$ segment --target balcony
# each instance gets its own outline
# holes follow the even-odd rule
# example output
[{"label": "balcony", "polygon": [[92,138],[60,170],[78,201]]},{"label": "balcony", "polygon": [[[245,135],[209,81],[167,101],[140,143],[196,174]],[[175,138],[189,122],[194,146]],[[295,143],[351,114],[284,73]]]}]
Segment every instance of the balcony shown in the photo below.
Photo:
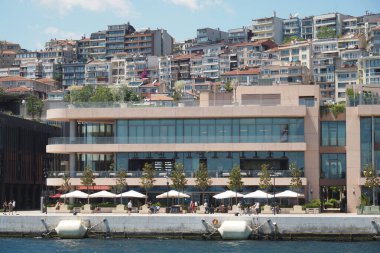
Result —
[{"label": "balcony", "polygon": [[[83,171],[72,171],[74,172],[66,171],[48,171],[48,178],[60,178],[70,175],[71,178],[79,178],[83,176]],[[116,178],[117,171],[94,171],[93,173],[95,177],[100,178]],[[259,178],[262,170],[241,170],[241,176],[244,178]],[[230,176],[230,171],[210,171],[208,175],[212,178],[225,178]],[[288,178],[292,177],[290,170],[275,170],[270,172],[276,175],[277,178]],[[143,171],[127,171],[126,174],[127,178],[139,178],[143,175]],[[163,168],[162,170],[158,170],[154,172],[154,178],[166,178],[168,174]],[[188,178],[195,178],[195,172],[185,172],[184,175]],[[301,171],[301,177],[304,177],[304,173]]]}]

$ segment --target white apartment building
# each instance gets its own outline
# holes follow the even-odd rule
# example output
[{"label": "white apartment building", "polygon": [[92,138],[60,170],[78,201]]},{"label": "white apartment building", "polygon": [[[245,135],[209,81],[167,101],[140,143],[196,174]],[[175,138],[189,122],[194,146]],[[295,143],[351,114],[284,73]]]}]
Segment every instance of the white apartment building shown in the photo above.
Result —
[{"label": "white apartment building", "polygon": [[85,84],[92,85],[110,85],[112,80],[111,69],[111,62],[109,62],[102,60],[96,60],[86,64],[85,69]]},{"label": "white apartment building", "polygon": [[253,41],[264,39],[271,39],[277,43],[278,44],[282,43],[283,39],[283,19],[276,17],[275,11],[272,17],[267,17],[256,19],[253,20],[252,27],[252,33],[253,35],[251,39]]},{"label": "white apartment building", "polygon": [[309,69],[311,69],[311,57],[312,53],[311,46],[311,42],[305,41],[294,41],[289,43],[280,45],[278,46],[279,56],[281,61],[290,62],[300,62],[301,66],[305,66]]}]

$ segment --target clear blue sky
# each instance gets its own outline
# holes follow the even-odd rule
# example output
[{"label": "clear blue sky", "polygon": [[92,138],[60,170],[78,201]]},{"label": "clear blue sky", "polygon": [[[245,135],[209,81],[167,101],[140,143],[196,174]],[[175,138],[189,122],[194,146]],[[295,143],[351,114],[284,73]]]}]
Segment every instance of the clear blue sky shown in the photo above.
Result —
[{"label": "clear blue sky", "polygon": [[339,12],[356,16],[364,14],[366,10],[376,13],[380,13],[380,0],[273,0],[269,1],[261,0],[0,0],[0,39],[20,43],[23,48],[32,50],[42,48],[45,42],[52,38],[71,38],[76,39],[83,35],[89,36],[91,32],[107,29],[107,25],[125,23],[129,21],[135,28],[165,28],[178,42],[196,36],[196,29],[204,27],[219,28],[226,31],[230,29],[249,25],[253,19],[272,15],[274,9],[278,17],[287,18],[290,13],[299,13],[299,17],[322,14],[330,12]]}]

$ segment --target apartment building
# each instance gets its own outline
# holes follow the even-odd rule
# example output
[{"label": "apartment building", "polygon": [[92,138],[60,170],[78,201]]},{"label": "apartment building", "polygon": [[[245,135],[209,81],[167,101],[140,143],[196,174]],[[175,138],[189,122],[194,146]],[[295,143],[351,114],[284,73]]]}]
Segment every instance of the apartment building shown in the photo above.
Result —
[{"label": "apartment building", "polygon": [[35,95],[41,99],[46,99],[48,91],[49,92],[57,88],[55,85],[48,84],[44,82],[42,82],[19,76],[3,76],[5,77],[0,77],[0,87],[2,87],[6,92],[13,93],[22,93]]},{"label": "apartment building", "polygon": [[374,27],[370,28],[368,34],[368,42],[367,51],[375,55],[380,55],[380,19],[379,20],[379,25]]},{"label": "apartment building", "polygon": [[312,71],[314,83],[320,86],[321,95],[320,98],[323,103],[329,103],[334,101],[335,97],[335,72],[336,68],[341,66],[340,62],[338,46],[338,39],[334,38],[330,39],[314,39],[312,43],[313,58],[312,67]]},{"label": "apartment building", "polygon": [[230,71],[222,73],[221,76],[222,81],[225,83],[231,82],[232,80],[236,80],[240,86],[251,86],[259,84],[260,68],[237,68],[237,69]]},{"label": "apartment building", "polygon": [[233,44],[247,42],[251,40],[252,35],[252,31],[247,27],[243,27],[241,28],[229,29],[228,32],[228,43]]},{"label": "apartment building", "polygon": [[76,41],[76,60],[80,62],[86,62],[89,58],[89,54],[90,40],[92,39],[83,37],[81,39]]},{"label": "apartment building", "polygon": [[368,57],[359,58],[358,63],[358,84],[367,87],[376,86],[380,84],[380,56],[366,56]]},{"label": "apartment building", "polygon": [[283,39],[283,19],[276,17],[275,11],[272,17],[267,17],[256,19],[253,20],[252,27],[252,41],[267,39],[271,39],[272,40],[276,43],[278,44],[282,43]]},{"label": "apartment building", "polygon": [[73,62],[75,63],[70,63],[62,64],[62,86],[65,88],[69,88],[67,87],[75,85],[79,86],[83,86],[85,83],[85,63],[81,62]]},{"label": "apartment building", "polygon": [[343,20],[349,16],[339,13],[327,13],[329,14],[325,14],[314,16],[313,19],[313,39],[318,38],[318,35],[317,37],[319,31],[322,27],[326,27],[330,28],[334,31],[335,31],[336,36],[338,36],[342,34],[343,30]]},{"label": "apartment building", "polygon": [[310,40],[314,38],[314,32],[313,19],[314,17],[312,16],[308,16],[310,17],[306,17],[302,19],[301,20],[301,37],[306,40]]},{"label": "apartment building", "polygon": [[219,55],[219,62],[220,74],[237,69],[238,65],[237,53],[231,52],[231,50],[225,50],[227,51]]},{"label": "apartment building", "polygon": [[294,36],[301,37],[301,19],[296,15],[290,15],[288,19],[284,19],[283,22],[283,37],[285,40],[285,38]]},{"label": "apartment building", "polygon": [[125,52],[132,54],[137,54],[151,56],[162,56],[171,54],[173,50],[173,46],[174,40],[173,38],[166,30],[162,29],[150,30],[152,29],[145,29],[143,30],[136,31],[125,36]]},{"label": "apartment building", "polygon": [[172,78],[171,69],[172,69],[171,64],[173,56],[162,56],[161,58],[160,56],[158,60],[159,64],[159,81],[162,85],[164,89],[166,92],[171,90],[172,86],[173,76]]},{"label": "apartment building", "polygon": [[93,60],[104,59],[106,55],[106,31],[99,31],[97,32],[91,33],[89,43],[89,45],[87,49],[88,55],[88,60]]},{"label": "apartment building", "polygon": [[311,78],[310,70],[305,66],[302,65],[298,62],[285,62],[281,61],[276,64],[261,67],[259,84],[266,85],[291,85],[310,84]]},{"label": "apartment building", "polygon": [[341,67],[336,69],[335,74],[335,102],[341,102],[346,101],[346,92],[347,88],[352,88],[357,91],[357,67],[355,66],[344,66],[346,67]]},{"label": "apartment building", "polygon": [[0,77],[7,76],[20,76],[20,68],[18,67],[9,67],[7,68],[0,68]]},{"label": "apartment building", "polygon": [[108,28],[105,33],[105,48],[106,52],[105,53],[106,57],[112,57],[112,54],[121,52],[125,52],[125,48],[126,36],[134,32],[135,32],[135,28],[128,23],[127,24],[113,25],[109,25]]},{"label": "apartment building", "polygon": [[204,77],[203,68],[203,59],[202,55],[194,55],[194,56],[190,58],[190,73],[191,79],[195,80],[195,79]]},{"label": "apartment building", "polygon": [[252,67],[262,65],[262,58],[269,58],[271,59],[273,55],[270,53],[265,53],[263,52],[276,47],[278,45],[269,39],[259,40],[260,41],[241,43],[233,45],[231,50],[237,54],[237,62],[238,60],[237,66],[243,66]]},{"label": "apartment building", "polygon": [[307,41],[293,41],[291,42],[286,44],[282,44],[278,46],[278,52],[279,58],[281,61],[290,62],[297,62],[301,63],[302,66],[306,66],[309,69],[311,69],[311,61],[312,51],[311,42]]},{"label": "apartment building", "polygon": [[112,80],[111,71],[111,62],[106,61],[102,60],[97,60],[86,64],[85,67],[85,85],[110,85]]},{"label": "apartment building", "polygon": [[218,79],[220,76],[220,71],[219,54],[213,53],[208,54],[202,55],[202,65],[203,77],[207,78],[208,79]]},{"label": "apartment building", "polygon": [[222,31],[218,28],[219,29],[205,28],[200,28],[202,29],[197,29],[197,39],[196,39],[198,44],[207,43],[218,43],[223,41],[227,41],[228,39],[229,34],[226,32]]}]

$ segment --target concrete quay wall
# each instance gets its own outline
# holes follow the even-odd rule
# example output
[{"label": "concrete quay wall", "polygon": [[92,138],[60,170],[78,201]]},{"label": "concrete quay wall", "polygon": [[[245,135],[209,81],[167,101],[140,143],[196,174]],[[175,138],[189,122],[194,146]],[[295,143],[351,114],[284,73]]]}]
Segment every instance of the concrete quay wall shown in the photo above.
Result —
[{"label": "concrete quay wall", "polygon": [[330,234],[339,235],[380,235],[380,216],[343,215],[339,216],[315,215],[270,215],[248,216],[220,215],[179,215],[173,214],[155,215],[140,215],[142,214],[122,215],[79,214],[76,216],[69,214],[54,215],[37,214],[35,215],[14,215],[0,216],[0,234],[5,235],[36,235],[44,233],[48,230],[52,229],[62,220],[81,219],[89,222],[91,226],[98,224],[95,228],[93,232],[130,235],[146,234],[159,235],[175,234],[180,235],[184,234],[199,235],[205,234],[207,231],[202,221],[202,218],[211,225],[214,218],[218,220],[219,224],[226,220],[246,220],[251,227],[256,227],[261,225],[260,233],[263,235],[272,235],[275,233],[282,235],[326,235]]}]

